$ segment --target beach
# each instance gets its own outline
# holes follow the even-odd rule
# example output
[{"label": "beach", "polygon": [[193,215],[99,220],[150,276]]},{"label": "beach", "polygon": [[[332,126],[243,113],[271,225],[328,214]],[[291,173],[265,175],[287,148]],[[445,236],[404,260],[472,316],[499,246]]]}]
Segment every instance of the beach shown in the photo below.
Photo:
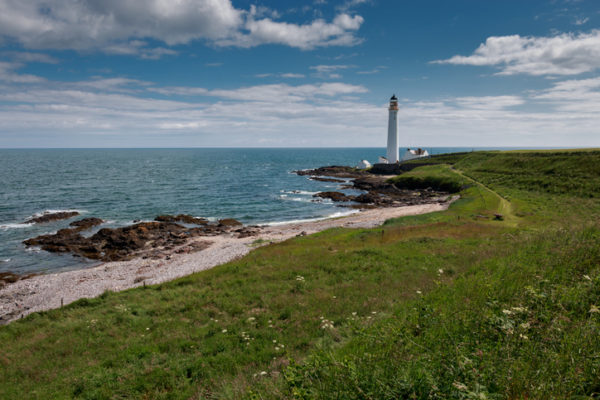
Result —
[{"label": "beach", "polygon": [[[459,197],[455,196],[444,202],[398,207],[378,208],[361,211],[344,217],[260,227],[257,235],[243,238],[236,237],[232,234],[226,234],[193,238],[186,244],[173,249],[161,259],[140,258],[119,262],[109,262],[90,268],[35,276],[7,285],[0,290],[0,325],[23,317],[31,313],[58,308],[80,299],[97,297],[106,291],[120,291],[136,287],[162,283],[223,264],[246,255],[253,249],[261,245],[278,242],[297,236],[307,235],[331,228],[339,227],[352,228],[371,228],[383,224],[386,220],[403,216],[423,214],[447,209],[450,203]],[[200,251],[188,251],[195,248]]]}]

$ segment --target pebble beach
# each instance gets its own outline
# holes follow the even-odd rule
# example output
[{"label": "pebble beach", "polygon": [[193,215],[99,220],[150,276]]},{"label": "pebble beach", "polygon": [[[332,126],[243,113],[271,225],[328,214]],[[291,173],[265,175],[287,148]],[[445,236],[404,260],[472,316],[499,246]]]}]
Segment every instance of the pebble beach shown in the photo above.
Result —
[{"label": "pebble beach", "polygon": [[306,222],[283,224],[275,226],[261,226],[256,236],[240,238],[230,234],[195,238],[186,243],[186,248],[195,248],[199,251],[183,252],[174,249],[162,259],[149,259],[137,258],[129,261],[107,262],[91,268],[35,276],[9,284],[0,289],[0,324],[5,324],[34,312],[58,308],[80,299],[97,297],[106,291],[120,291],[140,286],[158,284],[218,266],[244,256],[259,245],[280,242],[299,235],[307,235],[331,228],[339,227],[354,228],[371,228],[383,224],[386,220],[403,216],[423,214],[447,209],[451,202],[459,198],[455,196],[446,201],[438,203],[364,210],[345,217]]}]

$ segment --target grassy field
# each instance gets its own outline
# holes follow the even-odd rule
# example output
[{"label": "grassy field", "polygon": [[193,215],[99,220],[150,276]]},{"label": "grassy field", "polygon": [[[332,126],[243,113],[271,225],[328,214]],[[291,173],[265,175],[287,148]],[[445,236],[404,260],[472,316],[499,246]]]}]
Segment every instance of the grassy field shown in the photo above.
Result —
[{"label": "grassy field", "polygon": [[336,229],[259,248],[243,259],[169,283],[117,293],[106,293],[98,299],[82,300],[59,310],[39,313],[0,328],[0,399],[58,398],[107,399],[130,398],[199,399],[209,398],[288,399],[368,399],[425,398],[501,399],[600,398],[600,151],[522,152],[481,152],[446,155],[413,162],[425,165],[394,179],[417,186],[441,181],[460,190],[461,197],[448,211],[390,220],[383,227],[367,230]]}]

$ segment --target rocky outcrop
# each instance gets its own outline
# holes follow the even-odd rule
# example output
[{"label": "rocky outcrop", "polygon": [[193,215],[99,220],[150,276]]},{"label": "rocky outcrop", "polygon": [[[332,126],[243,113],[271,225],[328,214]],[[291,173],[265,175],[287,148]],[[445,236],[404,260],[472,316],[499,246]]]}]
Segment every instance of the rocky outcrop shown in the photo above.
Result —
[{"label": "rocky outcrop", "polygon": [[240,226],[243,224],[242,223],[234,219],[230,218],[226,219],[222,219],[218,221],[220,227],[231,227]]},{"label": "rocky outcrop", "polygon": [[68,225],[75,228],[79,231],[81,231],[89,229],[95,226],[100,225],[105,222],[102,219],[94,217],[88,217],[90,218],[85,218],[80,220],[74,221]]},{"label": "rocky outcrop", "polygon": [[347,202],[352,201],[354,200],[354,196],[348,196],[343,193],[334,191],[329,191],[325,192],[320,192],[313,195],[313,197],[323,198],[330,199],[335,202]]},{"label": "rocky outcrop", "polygon": [[204,218],[195,217],[187,214],[180,214],[178,215],[162,215],[158,216],[153,220],[160,222],[179,222],[188,224],[199,225],[206,225],[209,221]]},{"label": "rocky outcrop", "polygon": [[4,271],[6,272],[0,272],[0,288],[4,287],[7,283],[8,284],[16,282],[20,280],[27,279],[37,275],[37,274],[33,273],[29,274],[20,274],[8,271]]},{"label": "rocky outcrop", "polygon": [[50,212],[46,212],[41,215],[31,218],[25,221],[25,223],[46,223],[66,219],[79,215],[79,212],[75,211],[66,211],[62,212],[56,212],[52,213]]},{"label": "rocky outcrop", "polygon": [[332,178],[324,178],[315,176],[311,176],[309,179],[314,181],[327,182],[342,183],[346,182],[345,180]]},{"label": "rocky outcrop", "polygon": [[346,166],[327,166],[309,170],[303,170],[293,171],[297,174],[302,176],[306,175],[317,176],[322,177],[323,176],[345,178],[353,178],[365,175],[369,173]]},{"label": "rocky outcrop", "polygon": [[212,236],[229,232],[241,237],[253,236],[258,232],[256,227],[243,227],[239,221],[232,219],[225,219],[216,224],[206,223],[200,226],[191,228],[172,222],[165,222],[159,221],[138,223],[133,225],[117,228],[103,228],[90,237],[85,237],[80,234],[81,231],[97,224],[99,219],[88,218],[83,220],[74,222],[71,228],[62,229],[53,234],[43,235],[23,241],[26,246],[38,246],[45,251],[63,253],[71,253],[94,260],[107,261],[115,261],[126,260],[140,256],[154,256],[163,251],[169,252],[178,251],[178,247],[186,245],[190,239],[199,236]]}]

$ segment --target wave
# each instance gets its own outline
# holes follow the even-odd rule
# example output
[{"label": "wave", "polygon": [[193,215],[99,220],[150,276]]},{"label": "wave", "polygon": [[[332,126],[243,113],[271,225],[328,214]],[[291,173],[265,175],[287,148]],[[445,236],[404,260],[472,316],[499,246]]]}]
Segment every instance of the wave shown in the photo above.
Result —
[{"label": "wave", "polygon": [[289,194],[308,195],[312,196],[313,195],[319,193],[319,192],[314,191],[296,190],[280,190],[280,193]]},{"label": "wave", "polygon": [[11,258],[6,258],[8,259],[0,259],[0,262],[7,263],[11,261]]},{"label": "wave", "polygon": [[326,216],[314,218],[303,219],[280,221],[276,221],[259,224],[259,225],[274,226],[280,226],[282,225],[293,224],[311,222],[315,222],[333,218],[337,218],[346,216],[361,212],[358,210],[349,210],[342,212],[336,212]]},{"label": "wave", "polygon": [[331,203],[331,200],[327,199],[317,199],[310,197],[291,197],[286,194],[283,194],[278,197],[282,200],[309,203],[322,203],[326,204]]},{"label": "wave", "polygon": [[2,224],[0,225],[0,229],[4,230],[13,229],[20,229],[27,228],[33,225],[33,223],[10,223],[6,224]]}]

